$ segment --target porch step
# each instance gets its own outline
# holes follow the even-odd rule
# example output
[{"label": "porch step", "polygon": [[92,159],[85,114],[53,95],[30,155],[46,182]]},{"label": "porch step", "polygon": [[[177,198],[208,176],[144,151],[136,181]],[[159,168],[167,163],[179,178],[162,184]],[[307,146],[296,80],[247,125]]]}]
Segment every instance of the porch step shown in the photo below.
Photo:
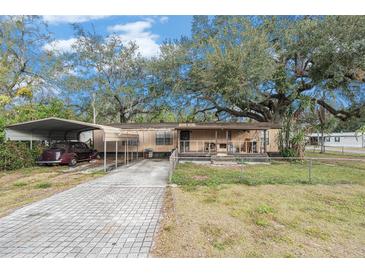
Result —
[{"label": "porch step", "polygon": [[188,161],[211,161],[211,156],[206,154],[190,153],[184,153],[182,154],[178,154],[178,156],[181,160]]},{"label": "porch step", "polygon": [[255,153],[253,154],[236,155],[220,156],[212,156],[212,163],[217,163],[215,164],[224,163],[240,163],[241,161],[248,162],[267,162],[270,160],[267,154],[268,153]]}]

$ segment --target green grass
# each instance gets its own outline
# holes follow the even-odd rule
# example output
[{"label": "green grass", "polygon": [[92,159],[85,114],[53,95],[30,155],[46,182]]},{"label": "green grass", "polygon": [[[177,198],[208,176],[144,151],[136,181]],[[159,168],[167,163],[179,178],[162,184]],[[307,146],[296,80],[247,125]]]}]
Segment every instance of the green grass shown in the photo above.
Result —
[{"label": "green grass", "polygon": [[15,187],[22,187],[28,185],[24,182],[17,182],[13,184]]},{"label": "green grass", "polygon": [[50,183],[38,183],[40,184],[36,184],[35,187],[36,188],[42,189],[49,188],[52,186]]},{"label": "green grass", "polygon": [[206,186],[215,186],[223,184],[243,184],[250,185],[273,184],[363,184],[365,181],[365,163],[334,161],[313,162],[311,170],[311,182],[309,178],[308,163],[305,161],[301,162],[298,161],[294,162],[273,162],[268,165],[245,165],[242,170],[240,167],[218,167],[189,163],[179,164],[173,175],[172,180],[173,183],[184,186],[188,189],[199,185]]},{"label": "green grass", "polygon": [[356,257],[363,258],[365,254],[365,189],[363,184],[339,184],[327,185],[297,184],[257,185],[231,184],[213,187],[209,186],[196,186],[194,190],[187,191],[182,187],[174,187],[168,188],[165,203],[165,216],[162,221],[152,255],[160,257],[302,257]]},{"label": "green grass", "polygon": [[336,151],[326,151],[325,153],[321,153],[318,151],[313,152],[312,150],[308,150],[304,152],[306,157],[320,158],[354,158],[365,159],[365,153],[363,154],[346,152],[344,153]]}]

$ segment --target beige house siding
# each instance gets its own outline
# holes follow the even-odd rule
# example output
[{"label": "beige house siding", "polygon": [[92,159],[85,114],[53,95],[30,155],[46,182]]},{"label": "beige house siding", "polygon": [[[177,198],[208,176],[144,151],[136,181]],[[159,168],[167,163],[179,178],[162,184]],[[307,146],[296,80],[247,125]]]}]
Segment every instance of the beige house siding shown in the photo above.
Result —
[{"label": "beige house siding", "polygon": [[267,152],[278,152],[279,150],[278,142],[279,134],[279,129],[270,129],[267,131],[269,138],[269,143],[267,147]]},{"label": "beige house siding", "polygon": [[[139,136],[138,152],[142,152],[146,149],[151,149],[155,152],[170,152],[176,147],[177,143],[177,131],[173,129],[169,128],[164,128],[154,129],[152,128],[150,129],[127,130],[124,132],[129,133],[138,134]],[[156,145],[156,132],[165,132],[167,131],[172,133],[172,145]],[[103,141],[102,132],[98,131],[94,131],[94,148],[100,152],[104,152],[104,146]],[[115,152],[115,142],[107,142],[107,152]],[[125,147],[124,143],[120,142],[118,144],[118,151],[124,152]],[[137,146],[129,146],[128,149],[130,151],[137,152]]]},{"label": "beige house siding", "polygon": [[[243,142],[256,142],[258,152],[260,152],[261,141],[260,138],[262,130],[222,129],[189,129],[190,135],[189,147],[191,151],[204,152],[205,143],[215,143],[217,140],[217,152],[224,152],[228,149],[223,148],[219,149],[219,144],[227,144],[227,135],[227,131],[231,131],[231,139],[228,143],[238,147],[244,146]],[[160,128],[151,128],[125,129],[125,133],[138,134],[139,136],[138,152],[142,153],[146,149],[150,149],[154,152],[167,153],[180,146],[179,140],[178,136],[182,130],[169,127],[169,128],[158,127]],[[269,138],[269,143],[267,146],[267,152],[274,152],[278,151],[278,146],[277,142],[278,136],[278,129],[270,129],[266,131]],[[172,132],[172,145],[156,145],[156,134],[159,132]],[[104,152],[104,148],[102,132],[103,131],[97,130],[93,132],[94,138],[94,148],[100,152]],[[107,152],[115,152],[115,142],[107,142]],[[118,142],[118,152],[124,152],[125,147],[123,142]],[[137,146],[129,146],[128,151],[137,152]]]}]

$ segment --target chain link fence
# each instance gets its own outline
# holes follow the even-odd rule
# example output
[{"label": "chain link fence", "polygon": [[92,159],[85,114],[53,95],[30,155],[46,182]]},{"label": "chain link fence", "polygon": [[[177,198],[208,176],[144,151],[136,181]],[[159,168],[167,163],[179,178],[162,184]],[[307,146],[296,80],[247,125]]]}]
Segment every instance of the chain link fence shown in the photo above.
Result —
[{"label": "chain link fence", "polygon": [[177,153],[173,153],[170,158],[170,181],[175,183],[173,174],[176,167],[179,176],[175,176],[181,178],[190,176],[191,180],[197,180],[197,184],[205,179],[219,183],[231,183],[229,182],[252,184],[290,184],[294,183],[315,184],[356,183],[361,183],[365,182],[365,157],[350,158],[332,157],[308,157],[304,158],[286,157],[260,157],[226,156],[206,158],[198,157],[178,157]]}]

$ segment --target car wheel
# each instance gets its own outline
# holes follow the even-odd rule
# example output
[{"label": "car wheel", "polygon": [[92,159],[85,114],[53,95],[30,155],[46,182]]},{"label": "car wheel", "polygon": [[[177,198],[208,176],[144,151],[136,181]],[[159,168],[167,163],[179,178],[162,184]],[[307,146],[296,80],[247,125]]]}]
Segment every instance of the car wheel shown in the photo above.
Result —
[{"label": "car wheel", "polygon": [[69,166],[72,167],[76,166],[77,162],[76,158],[72,158],[69,163]]}]

